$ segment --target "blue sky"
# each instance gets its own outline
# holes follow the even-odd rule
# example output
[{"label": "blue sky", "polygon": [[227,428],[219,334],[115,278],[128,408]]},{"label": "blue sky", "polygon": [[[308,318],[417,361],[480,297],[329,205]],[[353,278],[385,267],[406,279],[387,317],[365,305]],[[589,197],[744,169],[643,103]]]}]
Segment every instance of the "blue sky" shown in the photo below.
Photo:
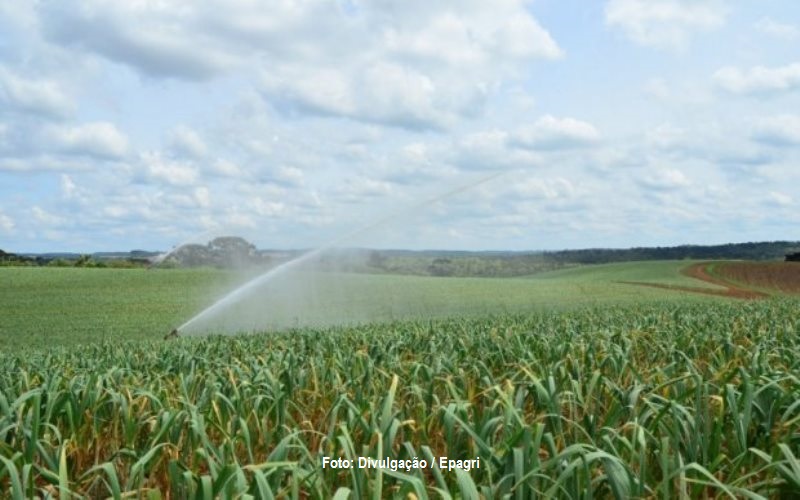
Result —
[{"label": "blue sky", "polygon": [[[794,0],[628,0],[368,1],[140,0],[133,2],[82,0],[13,2],[0,0],[0,249],[19,252],[166,249],[187,241],[206,241],[216,235],[242,235],[264,248],[303,248],[321,245],[385,216],[388,222],[352,237],[346,244],[371,247],[526,250],[800,239],[800,7]],[[475,187],[410,211],[406,209],[471,183]]]}]

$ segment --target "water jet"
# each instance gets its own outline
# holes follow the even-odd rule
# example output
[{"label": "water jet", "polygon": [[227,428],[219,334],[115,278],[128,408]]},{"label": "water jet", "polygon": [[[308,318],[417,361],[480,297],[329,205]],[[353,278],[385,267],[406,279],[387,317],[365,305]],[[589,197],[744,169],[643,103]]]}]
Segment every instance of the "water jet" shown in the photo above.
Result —
[{"label": "water jet", "polygon": [[401,216],[458,194],[486,183],[508,172],[496,172],[492,174],[429,198],[405,208],[391,213],[344,235],[333,239],[315,249],[306,252],[258,275],[227,294],[191,318],[168,334],[168,338],[177,337],[179,333],[192,335],[186,329],[213,318],[233,304],[250,295],[254,290],[276,278],[312,260],[339,245],[389,222]]}]

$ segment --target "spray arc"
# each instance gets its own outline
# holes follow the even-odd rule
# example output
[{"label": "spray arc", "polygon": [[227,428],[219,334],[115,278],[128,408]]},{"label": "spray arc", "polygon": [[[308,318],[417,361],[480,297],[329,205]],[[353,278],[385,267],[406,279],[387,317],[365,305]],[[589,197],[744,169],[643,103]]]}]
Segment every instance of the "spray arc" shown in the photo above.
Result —
[{"label": "spray arc", "polygon": [[343,243],[349,241],[362,234],[395,220],[401,216],[454,196],[489,182],[507,172],[497,172],[437,195],[378,219],[373,222],[332,240],[323,245],[279,265],[253,278],[227,294],[166,335],[165,339],[174,338],[186,333],[187,329],[217,316],[231,306],[248,296],[260,287],[281,275],[293,270],[314,259]]}]

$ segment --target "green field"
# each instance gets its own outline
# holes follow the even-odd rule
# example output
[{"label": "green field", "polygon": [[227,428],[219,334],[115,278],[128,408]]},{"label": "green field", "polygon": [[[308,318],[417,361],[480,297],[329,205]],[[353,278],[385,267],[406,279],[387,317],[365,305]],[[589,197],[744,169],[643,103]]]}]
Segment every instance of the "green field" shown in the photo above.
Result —
[{"label": "green field", "polygon": [[[678,271],[690,261],[611,264],[576,268],[534,275],[528,278],[443,278],[363,274],[301,273],[289,274],[260,289],[250,298],[229,309],[220,317],[200,328],[226,331],[279,330],[291,327],[380,322],[400,319],[458,317],[547,309],[566,309],[607,304],[659,302],[681,300],[711,300],[702,296],[623,284],[617,281],[639,281],[696,286],[713,286],[680,275]],[[0,349],[11,350],[22,348],[85,343],[103,340],[156,339],[183,323],[247,277],[235,273],[215,270],[85,269],[75,268],[7,268],[0,268],[0,300],[4,312],[0,317]]]},{"label": "green field", "polygon": [[[589,266],[513,279],[480,279],[298,273],[272,283],[216,320],[216,325],[235,329],[253,321],[274,321],[275,328],[307,323],[361,323],[354,326],[288,328],[263,335],[202,337],[163,341],[159,338],[245,278],[220,271],[1,268],[3,313],[0,317],[0,492],[9,497],[168,498],[793,498],[800,494],[800,304],[796,298],[742,301],[620,283],[634,281],[676,286],[710,286],[679,274],[686,262],[655,262]],[[427,464],[423,469],[323,467],[323,457],[357,460],[361,457]],[[480,458],[480,468],[442,468],[439,457],[460,460]]]}]

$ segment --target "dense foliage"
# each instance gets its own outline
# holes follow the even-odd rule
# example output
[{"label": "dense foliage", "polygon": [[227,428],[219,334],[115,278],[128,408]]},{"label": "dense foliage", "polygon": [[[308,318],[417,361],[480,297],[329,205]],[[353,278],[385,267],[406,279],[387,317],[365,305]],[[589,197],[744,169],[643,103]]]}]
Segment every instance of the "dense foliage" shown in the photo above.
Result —
[{"label": "dense foliage", "polygon": [[[121,497],[132,491],[169,492],[173,498],[251,497],[356,498],[391,496],[490,498],[573,497],[787,497],[800,494],[800,317],[796,300],[745,303],[683,304],[615,307],[474,319],[404,322],[345,329],[291,331],[284,334],[113,344],[0,354],[0,489],[15,498],[49,494]],[[322,468],[322,457],[481,458],[481,467],[470,471],[351,469]]]}]

